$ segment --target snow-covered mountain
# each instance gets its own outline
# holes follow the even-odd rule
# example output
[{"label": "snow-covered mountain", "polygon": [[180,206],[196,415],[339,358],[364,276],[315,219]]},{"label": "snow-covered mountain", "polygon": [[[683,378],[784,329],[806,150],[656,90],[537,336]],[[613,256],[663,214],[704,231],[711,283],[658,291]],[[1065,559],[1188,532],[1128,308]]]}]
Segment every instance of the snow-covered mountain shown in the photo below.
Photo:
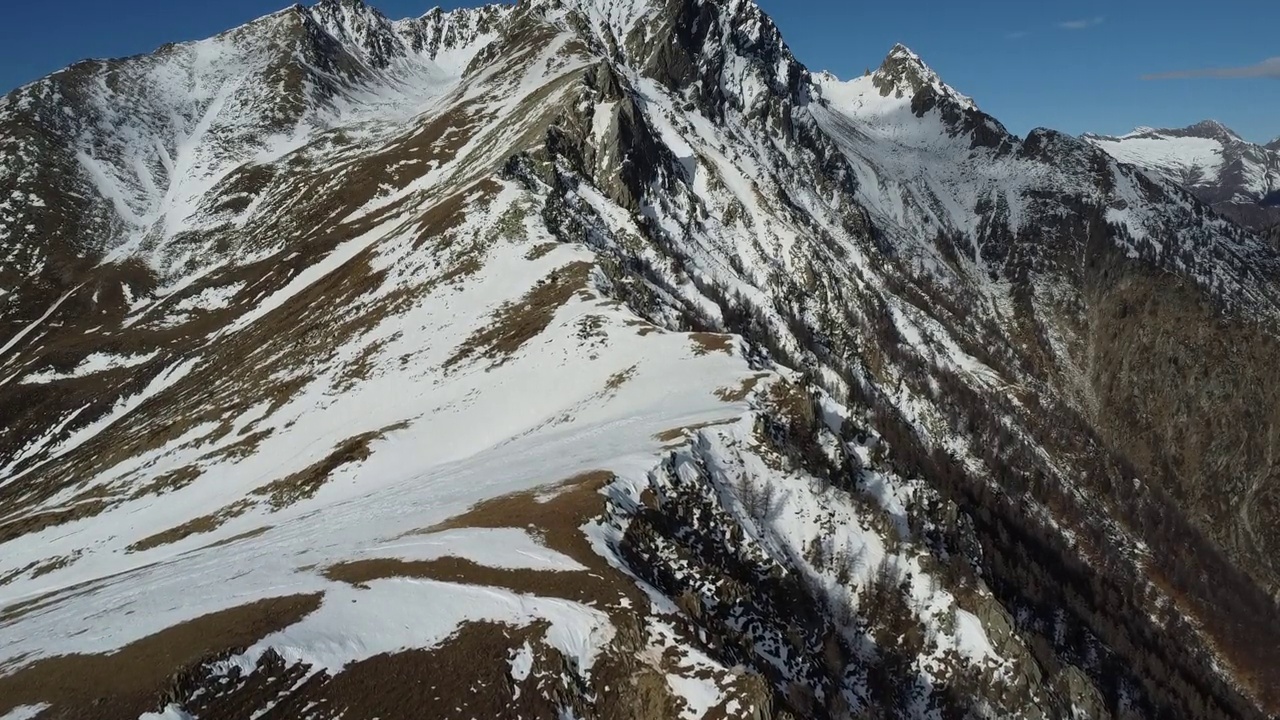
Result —
[{"label": "snow-covered mountain", "polygon": [[1187,188],[1203,201],[1249,226],[1262,229],[1280,222],[1280,141],[1263,146],[1247,142],[1221,123],[1209,120],[1181,129],[1140,128],[1123,136],[1085,135],[1086,139],[1121,161],[1136,165],[1160,178]]},{"label": "snow-covered mountain", "polygon": [[750,0],[533,0],[392,21],[357,0],[288,8],[214,38],[128,59],[79,63],[0,100],[0,418],[0,718],[445,717],[705,718],[858,717],[1264,717],[1280,708],[1276,443],[1280,384],[1272,372],[1280,310],[1280,254],[1181,190],[1079,139],[1045,129],[1017,138],[900,45],[868,76],[847,82],[799,64],[772,21]]}]

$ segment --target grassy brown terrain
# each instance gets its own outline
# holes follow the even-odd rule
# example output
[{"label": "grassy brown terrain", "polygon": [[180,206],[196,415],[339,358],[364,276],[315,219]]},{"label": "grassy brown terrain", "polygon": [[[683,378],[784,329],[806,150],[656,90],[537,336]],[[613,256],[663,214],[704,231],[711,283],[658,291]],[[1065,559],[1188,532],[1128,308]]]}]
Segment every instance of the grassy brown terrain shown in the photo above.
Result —
[{"label": "grassy brown terrain", "polygon": [[126,720],[133,720],[145,712],[161,710],[171,681],[185,668],[250,645],[273,632],[295,623],[320,606],[320,595],[304,595],[264,600],[201,617],[135,642],[109,655],[73,655],[39,660],[12,673],[0,677],[0,714],[24,705],[51,704],[43,716],[56,720]]}]

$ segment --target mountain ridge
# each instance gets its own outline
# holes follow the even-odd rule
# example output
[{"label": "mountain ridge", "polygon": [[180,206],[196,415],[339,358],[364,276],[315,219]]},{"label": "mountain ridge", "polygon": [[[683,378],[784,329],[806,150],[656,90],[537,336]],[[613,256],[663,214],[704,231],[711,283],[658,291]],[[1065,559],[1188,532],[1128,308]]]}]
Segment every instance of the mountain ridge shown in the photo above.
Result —
[{"label": "mountain ridge", "polygon": [[1167,129],[1142,128],[1123,136],[1107,136],[1087,134],[1083,137],[1123,161],[1133,163],[1160,178],[1184,187],[1223,214],[1255,230],[1266,230],[1280,222],[1280,214],[1271,209],[1280,193],[1280,157],[1275,146],[1250,143],[1221,123],[1209,120],[1185,128]]},{"label": "mountain ridge", "polygon": [[[324,0],[322,12],[268,16],[288,45],[232,33],[212,63],[183,48],[103,70],[116,94],[23,92],[0,133],[0,172],[38,171],[4,213],[0,404],[9,416],[0,447],[0,705],[58,717],[222,716],[252,709],[313,716],[635,717],[1264,716],[1275,707],[1276,477],[1268,462],[1278,387],[1271,371],[1280,290],[1278,253],[1180,190],[1112,159],[1088,142],[1046,129],[1016,138],[899,45],[873,77],[842,82],[799,64],[770,19],[752,2],[529,1],[490,14],[436,15],[418,42],[356,0]],[[155,117],[177,106],[178,128],[108,111],[123,98],[151,99]],[[66,110],[112,128],[88,142],[62,124]],[[155,77],[183,79],[175,101],[146,94]],[[103,662],[134,670],[123,688]],[[114,142],[134,131],[156,144]]]}]

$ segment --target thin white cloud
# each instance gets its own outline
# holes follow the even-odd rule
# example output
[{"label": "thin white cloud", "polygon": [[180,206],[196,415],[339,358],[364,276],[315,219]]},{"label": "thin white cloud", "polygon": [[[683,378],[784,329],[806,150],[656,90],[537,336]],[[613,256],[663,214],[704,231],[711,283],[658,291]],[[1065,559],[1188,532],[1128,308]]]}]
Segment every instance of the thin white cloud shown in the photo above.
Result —
[{"label": "thin white cloud", "polygon": [[1238,67],[1216,68],[1156,73],[1142,76],[1144,80],[1185,79],[1200,78],[1275,78],[1280,79],[1280,57],[1274,57],[1253,65]]},{"label": "thin white cloud", "polygon": [[1005,35],[1005,38],[1009,40],[1015,40],[1022,39],[1028,36],[1030,33],[1026,31],[1013,31],[1015,32],[1010,32]]},{"label": "thin white cloud", "polygon": [[1095,16],[1095,17],[1072,20],[1058,23],[1058,27],[1065,30],[1083,30],[1095,27],[1103,24],[1106,20],[1106,16]]}]

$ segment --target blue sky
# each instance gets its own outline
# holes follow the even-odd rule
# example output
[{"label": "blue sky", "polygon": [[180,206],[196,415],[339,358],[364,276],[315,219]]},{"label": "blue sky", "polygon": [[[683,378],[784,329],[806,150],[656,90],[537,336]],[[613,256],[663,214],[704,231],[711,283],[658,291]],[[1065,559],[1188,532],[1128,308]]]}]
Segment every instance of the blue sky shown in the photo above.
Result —
[{"label": "blue sky", "polygon": [[[849,77],[875,67],[896,41],[912,47],[948,82],[1019,134],[1042,125],[1070,132],[1124,133],[1136,125],[1182,126],[1207,118],[1219,119],[1251,140],[1266,141],[1280,135],[1280,1],[1267,0],[1125,0],[1121,2],[1097,0],[934,0],[855,2],[851,0],[758,0],[778,23],[797,56],[809,66]],[[286,0],[220,0],[211,3],[162,0],[61,0],[7,3],[0,26],[0,88],[7,90],[85,57],[110,57],[150,51],[164,42],[201,38],[287,5]],[[373,0],[392,18],[421,14],[433,3],[429,0]],[[444,2],[445,7],[476,3]]]}]

